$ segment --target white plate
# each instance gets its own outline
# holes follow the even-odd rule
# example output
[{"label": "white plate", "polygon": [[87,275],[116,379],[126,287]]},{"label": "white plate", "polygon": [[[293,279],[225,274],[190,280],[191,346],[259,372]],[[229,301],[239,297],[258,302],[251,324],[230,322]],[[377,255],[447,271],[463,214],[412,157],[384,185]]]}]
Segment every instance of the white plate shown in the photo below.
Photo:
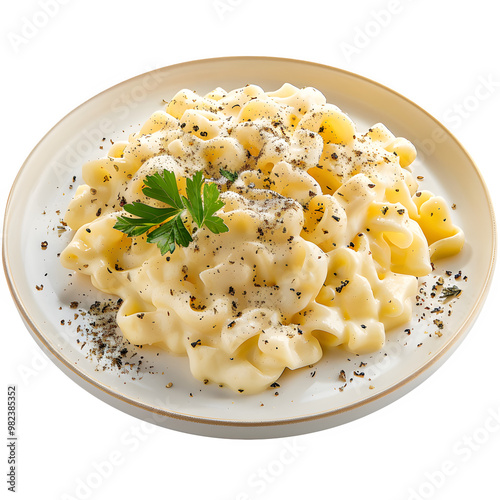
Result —
[{"label": "white plate", "polygon": [[[159,69],[124,82],[94,97],[63,118],[37,145],[21,169],[12,189],[5,215],[3,256],[5,269],[15,302],[32,336],[56,364],[82,387],[113,406],[142,419],[181,431],[218,437],[255,438],[286,436],[324,429],[358,418],[390,403],[422,382],[449,356],[470,329],[481,308],[491,280],[496,242],[492,204],[482,178],[470,157],[448,130],[418,106],[388,88],[359,76],[334,68],[301,61],[259,57],[239,57],[195,61]],[[229,90],[250,83],[258,84],[266,90],[275,90],[287,81],[299,87],[312,86],[322,91],[328,100],[348,113],[362,132],[375,122],[383,122],[395,135],[406,137],[416,145],[419,153],[414,172],[425,177],[422,186],[443,195],[450,204],[456,203],[455,220],[465,230],[466,246],[458,257],[439,264],[434,277],[427,279],[427,302],[416,308],[412,324],[391,333],[383,351],[367,356],[353,356],[340,349],[329,353],[313,367],[286,373],[279,381],[280,386],[255,396],[239,395],[212,385],[204,385],[190,377],[187,359],[148,349],[141,350],[132,358],[133,348],[126,354],[131,363],[143,356],[139,371],[136,364],[127,374],[128,365],[109,367],[111,360],[105,357],[99,361],[87,351],[96,344],[76,329],[84,327],[90,316],[81,317],[80,312],[101,296],[84,279],[71,277],[60,265],[57,255],[69,241],[70,233],[59,234],[57,227],[73,192],[68,186],[80,183],[82,163],[105,154],[112,141],[123,140],[181,88],[192,88],[203,94],[218,86]],[[431,286],[445,270],[461,271],[468,279],[456,282],[463,290],[461,298],[444,305],[454,313],[444,316],[444,328],[436,335],[435,315],[423,308],[438,305],[430,300]],[[341,369],[347,374],[347,386],[338,378]],[[77,310],[70,307],[71,301],[79,301]],[[47,249],[41,250],[41,241],[48,241]],[[364,377],[355,376],[353,371],[364,372]],[[451,275],[446,281],[455,284],[455,277]],[[411,336],[404,332],[411,327]]]}]

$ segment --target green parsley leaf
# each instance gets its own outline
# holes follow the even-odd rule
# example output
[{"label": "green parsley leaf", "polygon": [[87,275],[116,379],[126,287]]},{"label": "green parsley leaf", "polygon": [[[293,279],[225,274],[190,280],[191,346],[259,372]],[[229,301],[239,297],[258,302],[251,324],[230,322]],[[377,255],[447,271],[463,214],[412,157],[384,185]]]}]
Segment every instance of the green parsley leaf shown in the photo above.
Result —
[{"label": "green parsley leaf", "polygon": [[148,234],[147,242],[152,243],[156,243],[163,255],[168,252],[173,253],[177,244],[186,248],[192,240],[192,237],[182,222],[181,216],[180,214],[169,220]]},{"label": "green parsley leaf", "polygon": [[219,171],[222,176],[226,178],[232,182],[236,181],[236,180],[238,177],[238,173],[236,172],[232,172],[228,170],[221,168],[220,167]]},{"label": "green parsley leaf", "polygon": [[213,215],[218,210],[225,204],[219,198],[219,192],[215,184],[207,184],[204,189],[203,194],[203,199],[205,210],[204,217],[201,225],[206,225],[209,230],[217,234],[222,232],[226,232],[229,230],[221,218]]},{"label": "green parsley leaf", "polygon": [[[203,223],[204,209],[202,201],[201,193],[203,182],[203,177],[201,172],[197,172],[193,177],[193,179],[186,179],[186,191],[187,197],[182,197],[183,204],[189,211],[198,227],[202,227]],[[216,189],[218,194],[217,187],[212,184]]]},{"label": "green parsley leaf", "polygon": [[131,236],[137,236],[144,233],[165,220],[177,214],[178,210],[174,208],[158,208],[149,206],[139,202],[134,202],[131,204],[126,204],[123,208],[131,214],[139,217],[137,218],[133,218],[122,216],[117,218],[117,224],[113,227]]},{"label": "green parsley leaf", "polygon": [[453,286],[445,288],[442,289],[442,292],[439,298],[457,297],[461,294],[462,290],[455,285],[453,285]]},{"label": "green parsley leaf", "polygon": [[146,196],[163,202],[170,206],[181,210],[184,208],[179,193],[175,176],[173,172],[164,169],[161,173],[157,172],[145,178],[143,192]]},{"label": "green parsley leaf", "polygon": [[214,215],[216,211],[224,206],[224,202],[219,199],[219,192],[215,184],[206,184],[202,172],[197,172],[192,179],[186,179],[186,196],[180,196],[174,172],[164,170],[146,177],[144,181],[143,193],[147,196],[162,202],[170,206],[164,208],[154,207],[141,202],[134,202],[123,206],[124,210],[135,217],[119,216],[114,228],[121,231],[131,237],[135,237],[147,232],[147,242],[156,244],[163,255],[168,252],[173,253],[177,245],[186,247],[193,241],[192,236],[184,225],[183,218],[187,209],[198,228],[205,226],[215,234],[225,232],[229,230],[220,217]]}]

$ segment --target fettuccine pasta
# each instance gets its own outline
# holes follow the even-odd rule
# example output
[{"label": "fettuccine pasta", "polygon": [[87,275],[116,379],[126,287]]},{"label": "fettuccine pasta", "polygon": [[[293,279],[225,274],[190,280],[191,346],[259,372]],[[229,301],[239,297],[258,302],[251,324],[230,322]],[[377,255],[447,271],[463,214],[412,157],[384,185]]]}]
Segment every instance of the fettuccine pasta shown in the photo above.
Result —
[{"label": "fettuccine pasta", "polygon": [[[318,90],[285,84],[276,92],[265,92],[254,84],[228,92],[218,88],[203,97],[190,90],[180,90],[163,109],[153,113],[141,129],[125,142],[115,143],[107,155],[83,166],[83,178],[64,218],[76,234],[61,256],[63,266],[89,276],[95,288],[123,299],[116,319],[125,338],[135,345],[154,345],[176,354],[188,356],[192,375],[202,381],[223,385],[246,394],[260,392],[278,379],[286,367],[293,370],[318,362],[325,349],[341,346],[356,354],[375,352],[383,346],[388,330],[410,321],[419,278],[431,272],[431,260],[459,253],[464,243],[464,232],[453,223],[446,200],[427,191],[420,191],[410,168],[417,151],[407,139],[396,137],[381,123],[361,134],[347,115],[328,102]],[[148,201],[142,191],[144,177],[166,169],[174,173],[183,195],[187,180],[200,170],[209,181],[217,184],[225,205],[218,213],[230,231],[216,235],[204,227],[195,231],[190,244],[165,255],[143,235],[132,238],[113,228],[125,202]],[[222,169],[239,175],[233,183],[220,174]],[[194,229],[188,213],[183,222]]]}]

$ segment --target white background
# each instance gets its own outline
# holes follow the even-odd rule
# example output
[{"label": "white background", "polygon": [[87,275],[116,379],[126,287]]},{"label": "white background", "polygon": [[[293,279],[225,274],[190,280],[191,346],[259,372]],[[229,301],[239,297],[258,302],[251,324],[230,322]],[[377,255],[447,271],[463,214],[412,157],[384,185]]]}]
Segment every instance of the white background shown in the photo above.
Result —
[{"label": "white background", "polygon": [[[498,464],[500,460],[500,423],[493,426],[491,415],[500,413],[499,369],[500,343],[497,311],[500,297],[499,275],[494,281],[482,313],[466,340],[438,372],[404,398],[373,414],[340,427],[295,438],[247,441],[206,438],[149,426],[101,402],[75,384],[46,359],[20,321],[2,275],[0,286],[2,318],[2,397],[5,402],[7,383],[18,385],[18,499],[123,498],[202,498],[206,500],[329,498],[411,499],[428,498],[460,499],[498,496]],[[2,101],[1,125],[2,153],[0,196],[3,208],[15,175],[32,148],[60,118],[93,95],[121,81],[154,68],[194,59],[232,55],[268,55],[310,60],[350,70],[380,82],[410,98],[446,124],[474,158],[490,188],[498,213],[499,123],[500,82],[498,13],[492,12],[494,2],[480,1],[383,0],[372,2],[237,0],[159,1],[47,0],[44,15],[43,0],[27,0],[4,5],[1,25],[2,77],[0,81]],[[2,446],[0,470],[7,472],[7,449]],[[7,491],[6,477],[2,471],[0,490]],[[103,470],[103,462],[114,459],[116,464]]]}]

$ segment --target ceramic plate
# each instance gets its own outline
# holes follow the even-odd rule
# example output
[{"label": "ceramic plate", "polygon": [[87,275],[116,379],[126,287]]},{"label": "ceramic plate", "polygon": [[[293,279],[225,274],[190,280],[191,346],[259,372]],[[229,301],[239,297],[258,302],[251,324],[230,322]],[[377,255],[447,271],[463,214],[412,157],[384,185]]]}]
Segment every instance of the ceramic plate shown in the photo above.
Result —
[{"label": "ceramic plate", "polygon": [[[415,387],[433,372],[450,355],[470,329],[481,308],[491,279],[496,242],[492,206],[486,187],[474,163],[452,134],[424,110],[395,92],[368,79],[338,69],[302,61],[257,57],[240,57],[195,61],[163,68],[132,78],[94,97],[67,115],[39,142],[22,167],[12,188],[5,214],[3,260],[13,298],[31,334],[51,359],[71,378],[94,395],[125,412],[169,428],[192,433],[220,437],[253,438],[286,436],[324,429],[358,418],[386,405]],[[189,88],[203,94],[218,86],[230,90],[252,82],[271,92],[286,82],[299,87],[312,86],[322,91],[329,102],[337,105],[352,118],[361,132],[381,121],[397,136],[406,137],[416,145],[419,155],[414,167],[415,174],[423,177],[421,187],[443,195],[455,208],[453,215],[466,234],[466,246],[459,256],[439,263],[432,275],[423,280],[412,323],[390,333],[383,351],[358,357],[338,349],[327,354],[318,364],[293,372],[287,371],[273,388],[253,396],[235,394],[228,389],[195,381],[190,374],[187,358],[125,344],[113,327],[113,299],[95,291],[87,280],[72,275],[59,264],[58,255],[72,237],[61,222],[66,207],[81,179],[81,164],[106,153],[111,141],[124,140],[181,88]],[[441,304],[431,288],[442,274],[448,284],[456,284],[462,291],[460,298]],[[434,323],[433,307],[444,307],[442,329]],[[93,336],[89,323],[97,324],[101,336]]]}]

